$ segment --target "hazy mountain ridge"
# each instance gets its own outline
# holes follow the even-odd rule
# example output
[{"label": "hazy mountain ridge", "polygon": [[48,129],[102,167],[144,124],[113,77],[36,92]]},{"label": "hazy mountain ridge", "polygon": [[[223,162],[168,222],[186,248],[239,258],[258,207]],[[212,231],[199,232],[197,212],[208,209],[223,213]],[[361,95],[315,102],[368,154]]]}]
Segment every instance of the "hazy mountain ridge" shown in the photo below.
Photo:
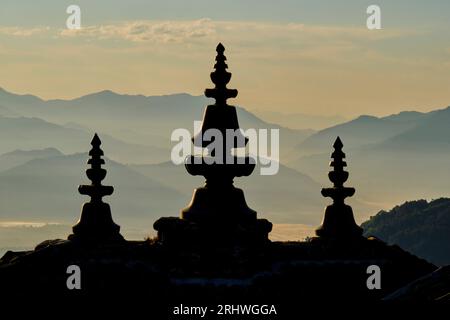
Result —
[{"label": "hazy mountain ridge", "polygon": [[[324,170],[330,158],[334,137],[338,135],[343,139],[350,176],[348,184],[356,187],[357,192],[355,196],[362,201],[374,204],[379,210],[387,208],[412,198],[425,198],[429,199],[443,197],[450,193],[450,172],[446,169],[450,161],[450,107],[426,113],[412,112],[405,112],[381,118],[364,116],[338,126],[321,131],[306,139],[298,148],[302,147],[316,141],[318,146],[313,154],[296,150],[297,159],[288,161],[288,165],[302,172],[306,172],[314,179],[322,183],[327,183],[327,177]],[[363,139],[369,132],[379,132],[372,135],[372,141]],[[366,216],[369,212],[365,211],[362,216]]]},{"label": "hazy mountain ridge", "polygon": [[[107,157],[125,163],[151,163],[170,159],[170,133],[164,138],[158,128],[172,129],[179,125],[192,131],[193,120],[201,120],[204,106],[212,101],[203,97],[196,97],[184,94],[155,97],[148,97],[140,95],[120,95],[108,90],[71,100],[45,100],[29,95],[16,95],[0,89],[0,100],[27,116],[2,118],[8,124],[3,127],[8,145],[0,146],[0,151],[7,152],[20,148],[25,150],[15,165],[9,163],[0,174],[0,197],[3,202],[2,219],[24,220],[47,219],[67,222],[68,217],[77,218],[80,206],[86,199],[77,193],[77,186],[83,181],[86,159],[79,152],[88,150],[93,131],[88,128],[113,128],[114,137],[101,131],[102,147]],[[189,176],[183,167],[168,166],[169,170],[164,173],[173,176],[172,182],[158,171],[152,175],[145,176],[128,167],[113,161],[107,161],[108,177],[105,183],[115,185],[117,192],[108,200],[113,208],[113,216],[118,211],[118,219],[132,220],[137,224],[145,220],[150,231],[153,220],[162,215],[177,216],[182,208],[188,205],[194,188],[203,184],[203,178]],[[297,219],[303,209],[308,208],[306,215],[314,215],[321,204],[317,191],[320,187],[309,177],[283,167],[282,171],[291,171],[276,183],[281,190],[276,197],[270,194],[270,184],[263,183],[266,187],[257,192],[250,187],[248,198],[249,205],[256,208],[262,216],[293,222]],[[274,124],[267,123],[241,107],[237,107],[238,116],[242,128],[280,129],[283,145],[289,139],[292,146],[311,132],[287,129]],[[53,147],[68,155],[59,154],[54,156],[38,157],[33,150]],[[289,200],[284,208],[281,204],[276,213],[264,204],[281,203],[286,194],[289,199],[301,200],[300,205]],[[140,136],[146,145],[134,144],[135,140],[124,142],[115,138]],[[290,179],[296,186],[297,193],[289,194],[289,183],[283,183],[283,178]],[[314,223],[320,220],[320,215],[305,219]],[[162,146],[161,140],[167,144],[162,147],[153,147],[153,141]],[[260,192],[265,195],[260,202],[257,197]],[[125,211],[131,211],[124,217],[120,214]],[[181,181],[185,181],[184,188],[180,189]],[[250,183],[255,187],[259,187],[257,183]],[[247,190],[247,180],[243,187]]]},{"label": "hazy mountain ridge", "polygon": [[19,114],[20,113],[14,112],[8,108],[4,107],[5,106],[0,105],[0,116],[5,117],[15,117],[22,116]]},{"label": "hazy mountain ridge", "polygon": [[373,116],[363,115],[355,119],[335,126],[318,131],[307,138],[296,146],[298,154],[303,155],[310,155],[325,150],[336,137],[340,136],[348,148],[356,148],[376,143],[379,143],[415,127],[417,124],[417,120],[410,120],[398,121],[402,116],[397,114],[397,118],[390,117],[378,118]]},{"label": "hazy mountain ridge", "polygon": [[433,114],[438,111],[433,111],[426,113],[427,112],[409,111],[403,111],[398,113],[383,117],[381,118],[394,121],[403,122],[420,121],[420,120]]},{"label": "hazy mountain ridge", "polygon": [[[257,210],[262,217],[268,217],[278,223],[302,223],[318,225],[328,201],[320,196],[321,187],[331,185],[327,177],[328,165],[333,142],[338,134],[342,137],[351,175],[347,185],[356,187],[356,196],[347,200],[354,208],[356,220],[361,221],[374,212],[411,198],[435,198],[443,196],[450,188],[450,173],[445,169],[450,161],[450,149],[443,148],[450,139],[450,131],[447,127],[450,108],[426,113],[410,111],[384,117],[362,116],[350,121],[313,133],[307,130],[292,130],[268,123],[242,108],[237,107],[241,128],[280,128],[280,137],[283,151],[293,149],[291,155],[294,160],[288,162],[289,167],[282,165],[277,176],[260,176],[257,168],[252,176],[235,180],[236,185],[245,189],[248,205]],[[185,94],[151,97],[140,95],[121,95],[108,90],[71,100],[43,100],[30,95],[15,95],[0,89],[0,106],[9,103],[11,109],[26,115],[18,117],[0,117],[0,153],[19,149],[32,150],[53,147],[66,154],[90,150],[89,142],[95,129],[99,128],[106,156],[123,163],[143,165],[124,166],[116,162],[111,168],[107,167],[117,191],[128,190],[113,196],[111,204],[120,211],[127,211],[130,205],[132,219],[143,219],[148,222],[154,220],[144,215],[151,210],[151,216],[176,215],[188,204],[194,188],[203,184],[203,178],[189,176],[182,166],[177,167],[170,163],[150,164],[169,160],[171,143],[169,132],[174,128],[185,127],[192,132],[192,120],[201,120],[204,107],[210,100]],[[0,197],[5,200],[1,214],[6,218],[12,213],[26,219],[29,210],[47,217],[67,216],[60,212],[69,208],[71,218],[85,200],[77,194],[76,188],[83,177],[86,158],[76,162],[67,160],[74,156],[48,157],[39,160],[30,153],[13,168],[10,163],[0,175]],[[52,187],[56,194],[44,195],[50,191],[43,188],[42,194],[33,194],[33,188],[38,189],[43,185]],[[126,200],[135,179],[137,183],[136,188],[141,188],[136,197]],[[58,191],[61,197],[66,197],[67,205],[57,199]],[[123,166],[119,174],[113,174],[117,166]],[[167,197],[155,190],[167,190]],[[65,159],[53,166],[55,159]],[[406,148],[407,143],[401,141],[410,141],[411,147]],[[29,205],[25,205],[22,198],[26,198]],[[288,159],[282,155],[281,163]],[[46,204],[40,208],[43,198]]]},{"label": "hazy mountain ridge", "polygon": [[277,123],[288,128],[295,129],[306,129],[319,130],[336,125],[344,122],[348,120],[344,117],[336,115],[313,115],[301,113],[285,113],[277,111],[258,110],[254,113],[271,122]]},{"label": "hazy mountain ridge", "polygon": [[[70,128],[43,120],[39,118],[19,117],[0,117],[0,153],[5,153],[13,151],[19,148],[31,150],[36,149],[42,149],[53,147],[58,149],[67,154],[71,153],[80,152],[89,149],[89,143],[94,132],[88,132],[80,129]],[[170,153],[165,149],[157,147],[127,143],[106,134],[100,133],[104,142],[104,148],[108,153],[110,157],[125,162],[158,162],[169,157]]]},{"label": "hazy mountain ridge", "polygon": [[46,149],[26,150],[21,150],[19,149],[0,155],[0,172],[26,163],[31,160],[58,156],[62,156],[64,154],[55,148],[44,148]]},{"label": "hazy mountain ridge", "polygon": [[[296,223],[301,220],[302,223],[315,225],[320,223],[321,215],[326,202],[320,194],[321,186],[309,176],[280,164],[279,172],[275,175],[271,176],[263,176],[259,174],[260,166],[257,165],[253,174],[248,177],[236,178],[235,183],[236,186],[244,189],[247,202],[250,207],[256,210],[261,217],[268,218],[272,221],[278,223]],[[160,182],[164,183],[181,192],[190,198],[192,195],[193,189],[204,184],[204,178],[190,176],[186,171],[183,165],[177,166],[169,162],[152,165],[142,165],[132,166],[133,169]]]},{"label": "hazy mountain ridge", "polygon": [[[0,220],[74,222],[78,217],[82,203],[88,200],[85,196],[81,196],[77,190],[79,184],[89,183],[84,173],[87,166],[86,162],[88,158],[88,154],[73,154],[32,160],[0,173],[0,201],[2,205],[0,212]],[[140,174],[126,166],[106,158],[107,177],[103,183],[115,185],[115,191],[113,195],[105,200],[111,204],[114,216],[120,221],[127,221],[127,223],[140,225],[143,221],[147,221],[150,229],[152,221],[168,211],[176,212],[188,199],[177,191],[161,183]]]},{"label": "hazy mountain ridge", "polygon": [[[19,221],[54,222],[65,225],[64,230],[68,230],[67,225],[72,225],[78,220],[81,205],[89,199],[79,194],[77,188],[79,184],[89,183],[84,174],[86,168],[87,154],[75,154],[53,156],[33,159],[0,173],[0,202],[2,206],[0,213],[0,221]],[[153,235],[152,223],[161,216],[178,216],[181,209],[188,205],[194,189],[204,184],[204,177],[191,177],[182,165],[176,166],[170,162],[152,165],[136,165],[131,167],[106,159],[105,167],[109,172],[103,184],[115,186],[115,193],[110,197],[106,197],[105,201],[110,203],[115,221],[121,225],[125,233],[131,236]],[[294,223],[301,220],[316,226],[320,223],[323,208],[327,201],[320,196],[320,186],[309,177],[281,165],[280,176],[260,176],[256,171],[253,176],[236,180],[236,185],[244,188],[248,205],[257,211],[260,217],[269,219],[275,223]],[[29,230],[31,236],[40,235],[47,230],[27,229],[21,228],[20,233],[25,233]],[[4,235],[4,243],[14,243],[11,238],[6,239],[8,235],[13,236],[10,232]],[[37,151],[20,151],[15,153],[34,155]],[[305,230],[309,230],[305,225],[297,236],[302,237]]]},{"label": "hazy mountain ridge", "polygon": [[297,153],[301,155],[310,155],[322,152],[336,136],[340,136],[344,141],[347,148],[355,149],[369,147],[388,146],[391,141],[400,141],[404,143],[411,140],[412,134],[417,139],[427,140],[430,143],[437,138],[441,141],[450,141],[450,137],[446,133],[450,132],[445,125],[450,119],[450,107],[442,109],[436,110],[425,113],[413,111],[405,111],[395,114],[383,117],[378,117],[366,115],[362,115],[350,121],[339,124],[319,131],[311,135],[296,146]]},{"label": "hazy mountain ridge", "polygon": [[[155,161],[147,161],[127,159],[127,162],[143,163],[148,162],[162,162],[170,159],[170,150],[174,143],[169,140],[174,129],[184,128],[193,133],[194,121],[202,121],[204,107],[214,101],[203,96],[193,96],[185,93],[160,96],[122,95],[106,90],[70,100],[50,100],[46,101],[30,95],[18,95],[10,93],[4,90],[0,90],[0,102],[12,109],[28,117],[38,117],[50,122],[61,125],[68,123],[76,123],[79,128],[88,128],[104,134],[108,134],[129,144],[161,148],[159,152],[155,152]],[[238,105],[237,111],[241,128],[270,129],[280,129],[280,135],[281,153],[287,153],[292,146],[303,140],[313,132],[312,130],[293,130],[266,122]],[[78,152],[84,150],[79,148]]]},{"label": "hazy mountain ridge", "polygon": [[421,117],[421,121],[417,122],[417,125],[410,129],[382,142],[381,146],[385,148],[396,148],[402,150],[415,150],[440,151],[440,148],[450,148],[450,129],[448,125],[450,122],[450,106],[448,108],[431,112]]}]

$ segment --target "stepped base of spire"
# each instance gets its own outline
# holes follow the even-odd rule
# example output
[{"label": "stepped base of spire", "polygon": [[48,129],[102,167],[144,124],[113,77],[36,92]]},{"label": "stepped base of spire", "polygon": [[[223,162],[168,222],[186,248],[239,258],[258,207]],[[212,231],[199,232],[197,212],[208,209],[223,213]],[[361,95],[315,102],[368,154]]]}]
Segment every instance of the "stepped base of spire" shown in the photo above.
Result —
[{"label": "stepped base of spire", "polygon": [[316,235],[322,238],[350,239],[357,238],[362,238],[363,229],[359,227],[356,223],[354,219],[352,208],[350,206],[343,204],[332,204],[326,208],[324,217],[322,225],[316,230]]},{"label": "stepped base of spire", "polygon": [[265,219],[257,219],[257,212],[248,207],[245,199],[244,192],[231,184],[227,186],[216,184],[207,183],[205,187],[195,189],[190,205],[181,211],[181,218],[175,217],[162,217],[154,223],[154,228],[158,233],[158,241],[164,245],[184,247],[227,247],[237,245],[263,245],[269,243],[268,235],[272,229],[272,223]]},{"label": "stepped base of spire", "polygon": [[225,187],[219,185],[214,187],[208,186],[202,187],[195,189],[190,205],[181,211],[181,217],[186,220],[203,223],[233,223],[237,224],[240,223],[247,224],[256,221],[257,217],[257,212],[248,207],[245,199],[244,192],[240,189],[236,188],[232,185]]},{"label": "stepped base of spire", "polygon": [[181,211],[181,218],[173,217],[165,217],[161,218],[154,223],[154,228],[158,233],[158,239],[161,243],[169,245],[190,246],[209,246],[252,245],[257,245],[269,242],[268,235],[272,229],[272,223],[264,219],[257,219],[257,213],[248,207],[242,190],[231,186],[227,187],[214,187],[208,186],[195,189],[190,205]]},{"label": "stepped base of spire", "polygon": [[157,220],[154,224],[154,228],[157,232],[158,241],[164,245],[182,247],[190,246],[197,247],[224,247],[237,245],[242,246],[263,245],[271,242],[267,237],[272,229],[272,223],[265,219],[257,219],[250,223],[233,223],[219,222],[213,223],[197,222],[175,217],[164,217]]},{"label": "stepped base of spire", "polygon": [[110,206],[106,203],[101,202],[95,203],[90,202],[84,204],[82,210],[81,217],[78,223],[73,228],[73,233],[68,238],[68,240],[86,242],[118,242],[125,241],[120,232],[120,226],[114,223],[111,213]]}]

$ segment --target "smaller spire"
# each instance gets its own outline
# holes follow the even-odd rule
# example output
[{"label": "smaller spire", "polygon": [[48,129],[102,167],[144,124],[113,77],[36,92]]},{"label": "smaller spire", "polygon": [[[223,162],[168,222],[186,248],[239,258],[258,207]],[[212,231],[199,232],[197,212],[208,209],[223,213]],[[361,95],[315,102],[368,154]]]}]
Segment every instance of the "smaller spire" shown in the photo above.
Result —
[{"label": "smaller spire", "polygon": [[110,206],[102,201],[102,197],[111,195],[115,189],[111,186],[104,186],[101,182],[105,179],[107,171],[101,166],[106,163],[102,157],[104,154],[101,148],[101,141],[96,133],[91,142],[92,149],[89,152],[90,159],[86,162],[91,166],[86,171],[87,176],[91,181],[91,185],[80,185],[78,188],[79,193],[90,196],[91,200],[83,205],[80,219],[77,224],[73,227],[73,234],[69,235],[69,240],[77,241],[81,241],[85,243],[94,243],[123,242],[124,240],[120,233],[120,226],[114,223],[112,218]]},{"label": "smaller spire", "polygon": [[101,181],[105,179],[107,171],[101,167],[106,163],[102,157],[104,154],[103,150],[100,148],[101,144],[101,141],[97,134],[95,134],[91,142],[92,147],[89,153],[90,158],[87,162],[91,167],[86,170],[86,174],[89,179],[92,183],[89,185],[80,185],[78,189],[80,194],[87,195],[91,197],[91,202],[102,202],[102,197],[111,195],[115,189],[111,186],[106,186],[102,185]]},{"label": "smaller spire", "polygon": [[321,193],[325,197],[331,197],[335,203],[344,203],[345,198],[353,196],[355,192],[355,189],[350,187],[345,187],[343,186],[349,177],[349,173],[343,169],[347,166],[345,159],[346,155],[342,150],[343,144],[339,136],[338,136],[333,145],[334,150],[331,156],[332,160],[329,165],[334,169],[328,173],[328,177],[333,184],[333,188],[323,188]]},{"label": "smaller spire", "polygon": [[333,145],[334,151],[332,152],[330,166],[332,169],[328,174],[329,179],[333,183],[333,187],[329,188],[323,188],[321,192],[324,197],[329,197],[333,199],[333,203],[326,208],[324,218],[321,226],[316,230],[316,234],[321,238],[336,239],[362,239],[362,229],[356,223],[354,219],[352,208],[344,203],[345,199],[354,195],[356,189],[349,187],[344,187],[344,183],[348,180],[349,173],[343,169],[348,165],[345,160],[346,154],[342,151],[343,143],[338,136]]},{"label": "smaller spire", "polygon": [[228,67],[226,63],[227,58],[224,54],[225,48],[220,42],[216,48],[217,54],[215,60],[216,62],[214,66],[215,71],[210,74],[211,81],[215,84],[215,88],[205,90],[205,96],[207,97],[216,99],[216,105],[226,105],[227,99],[237,97],[238,91],[235,89],[228,89],[226,86],[231,79],[231,73],[227,71]]}]

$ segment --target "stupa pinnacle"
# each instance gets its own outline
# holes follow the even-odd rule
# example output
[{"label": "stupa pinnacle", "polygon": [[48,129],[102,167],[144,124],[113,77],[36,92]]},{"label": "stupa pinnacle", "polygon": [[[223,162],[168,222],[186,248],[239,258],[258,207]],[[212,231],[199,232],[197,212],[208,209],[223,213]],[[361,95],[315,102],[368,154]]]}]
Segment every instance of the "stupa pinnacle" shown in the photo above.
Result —
[{"label": "stupa pinnacle", "polygon": [[[225,157],[231,154],[231,149],[245,147],[248,141],[241,133],[235,107],[227,104],[228,98],[236,98],[239,90],[226,88],[231,78],[232,74],[227,71],[228,66],[225,61],[228,60],[224,54],[225,48],[220,42],[216,48],[217,55],[215,59],[214,71],[210,75],[211,81],[215,84],[214,88],[205,89],[205,96],[211,98],[215,98],[215,104],[207,106],[204,113],[201,131],[192,139],[195,146],[206,148],[213,142],[203,139],[206,131],[210,129],[219,130],[224,138],[226,135],[226,130],[235,130],[236,138],[228,146],[224,143],[224,147],[222,155],[225,163]],[[214,150],[212,154],[220,150]],[[247,175],[251,174],[250,170]]]},{"label": "stupa pinnacle", "polygon": [[97,134],[95,134],[91,142],[92,148],[89,153],[90,158],[87,163],[92,166],[86,170],[86,174],[88,178],[92,181],[92,185],[80,185],[78,189],[80,194],[87,195],[91,197],[91,202],[102,202],[102,197],[112,195],[114,188],[111,186],[106,186],[102,185],[101,181],[105,179],[107,171],[101,166],[105,164],[105,160],[101,158],[104,154],[100,147],[101,141]]},{"label": "stupa pinnacle", "polygon": [[225,70],[229,67],[226,63],[227,58],[224,54],[225,49],[223,45],[219,43],[216,48],[217,55],[216,58],[216,63],[214,66],[215,71],[210,74],[211,81],[215,84],[215,88],[205,90],[205,96],[216,100],[216,105],[227,105],[227,99],[237,97],[238,91],[235,89],[228,89],[226,86],[231,79],[231,73]]},{"label": "stupa pinnacle", "polygon": [[[230,89],[226,87],[232,76],[227,70],[226,58],[223,45],[219,44],[216,49],[217,53],[215,66],[215,70],[210,74],[211,79],[215,85],[215,89],[205,89],[205,95],[216,99],[215,105],[208,105],[205,111],[201,130],[193,140],[194,144],[208,149],[208,156],[199,156],[197,160],[195,156],[188,157],[185,165],[188,172],[192,175],[203,175],[206,179],[206,186],[195,190],[190,206],[182,211],[182,217],[189,220],[203,221],[210,220],[232,222],[230,221],[256,220],[256,212],[249,208],[246,203],[243,192],[233,186],[233,178],[250,175],[254,169],[255,163],[250,157],[240,158],[230,155],[233,148],[245,147],[247,140],[242,134],[239,125],[235,106],[227,105],[227,99],[236,97],[238,92],[234,89]],[[213,148],[209,148],[212,142],[202,138],[208,130],[218,130],[223,137],[222,150],[217,150]],[[231,142],[227,143],[227,132],[231,128],[236,134]],[[215,162],[206,157],[215,157],[221,161]]]},{"label": "stupa pinnacle", "polygon": [[90,159],[86,162],[91,166],[86,171],[86,175],[91,181],[91,185],[80,185],[78,189],[79,193],[90,196],[91,200],[83,205],[81,216],[79,221],[73,228],[73,234],[69,236],[69,240],[80,240],[86,242],[100,242],[123,241],[123,237],[119,233],[120,227],[114,223],[111,213],[110,206],[102,201],[102,197],[111,195],[115,189],[111,186],[102,185],[102,181],[105,179],[107,171],[101,166],[106,163],[102,157],[104,155],[103,151],[100,147],[101,141],[96,133],[91,142],[92,149],[89,152]]},{"label": "stupa pinnacle", "polygon": [[348,180],[349,173],[343,169],[347,166],[345,159],[345,153],[342,151],[343,145],[341,140],[338,136],[333,145],[334,150],[331,156],[332,160],[329,165],[334,169],[327,174],[334,187],[328,188],[323,188],[321,192],[324,197],[329,197],[333,199],[333,203],[326,208],[325,214],[322,225],[316,230],[316,234],[320,237],[327,238],[346,238],[361,237],[362,233],[362,229],[357,225],[354,219],[352,208],[344,203],[345,198],[353,196],[355,192],[355,189],[350,187],[344,187],[344,183]]},{"label": "stupa pinnacle", "polygon": [[[205,177],[206,181],[205,186],[195,189],[191,202],[188,207],[182,210],[181,219],[173,218],[162,218],[155,222],[154,227],[158,232],[159,240],[168,242],[172,238],[206,239],[213,239],[217,241],[254,242],[263,242],[268,240],[268,234],[273,226],[268,220],[258,219],[255,211],[248,207],[242,190],[234,187],[233,182],[234,177],[249,176],[255,168],[255,160],[247,156],[243,157],[232,155],[232,149],[245,147],[249,140],[241,133],[235,107],[227,104],[227,99],[236,97],[239,92],[235,89],[228,89],[227,85],[231,79],[231,73],[227,71],[226,58],[224,54],[225,48],[220,42],[216,48],[217,54],[215,60],[214,70],[209,76],[216,87],[205,90],[205,96],[215,98],[215,103],[206,107],[200,132],[193,139],[194,145],[207,149],[207,155],[193,156],[187,157],[185,164],[186,169],[192,176],[200,175]],[[223,141],[219,148],[212,147],[215,142],[204,138],[210,129],[220,133]],[[230,131],[234,132],[231,139],[229,135]]]}]

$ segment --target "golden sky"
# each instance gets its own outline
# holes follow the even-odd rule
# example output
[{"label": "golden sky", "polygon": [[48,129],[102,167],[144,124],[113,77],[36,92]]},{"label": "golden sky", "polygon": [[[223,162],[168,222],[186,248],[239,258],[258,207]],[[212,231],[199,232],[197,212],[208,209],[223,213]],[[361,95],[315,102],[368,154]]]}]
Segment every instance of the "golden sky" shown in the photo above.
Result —
[{"label": "golden sky", "polygon": [[[106,89],[129,94],[157,95],[184,92],[196,95],[202,95],[204,88],[211,86],[209,75],[213,67],[216,43],[221,42],[225,45],[229,68],[233,75],[229,87],[239,89],[239,96],[232,102],[252,110],[269,110],[291,113],[325,114],[351,116],[363,114],[384,115],[406,110],[426,111],[450,105],[450,40],[447,27],[432,23],[429,17],[417,25],[401,23],[385,26],[380,30],[368,30],[365,25],[366,14],[362,12],[356,23],[313,21],[309,19],[243,19],[187,18],[131,19],[127,16],[112,20],[90,20],[83,22],[81,30],[68,30],[63,25],[42,22],[34,23],[21,23],[19,18],[0,26],[0,87],[12,92],[34,94],[46,99],[71,98]],[[63,12],[61,20],[68,16]]]}]

